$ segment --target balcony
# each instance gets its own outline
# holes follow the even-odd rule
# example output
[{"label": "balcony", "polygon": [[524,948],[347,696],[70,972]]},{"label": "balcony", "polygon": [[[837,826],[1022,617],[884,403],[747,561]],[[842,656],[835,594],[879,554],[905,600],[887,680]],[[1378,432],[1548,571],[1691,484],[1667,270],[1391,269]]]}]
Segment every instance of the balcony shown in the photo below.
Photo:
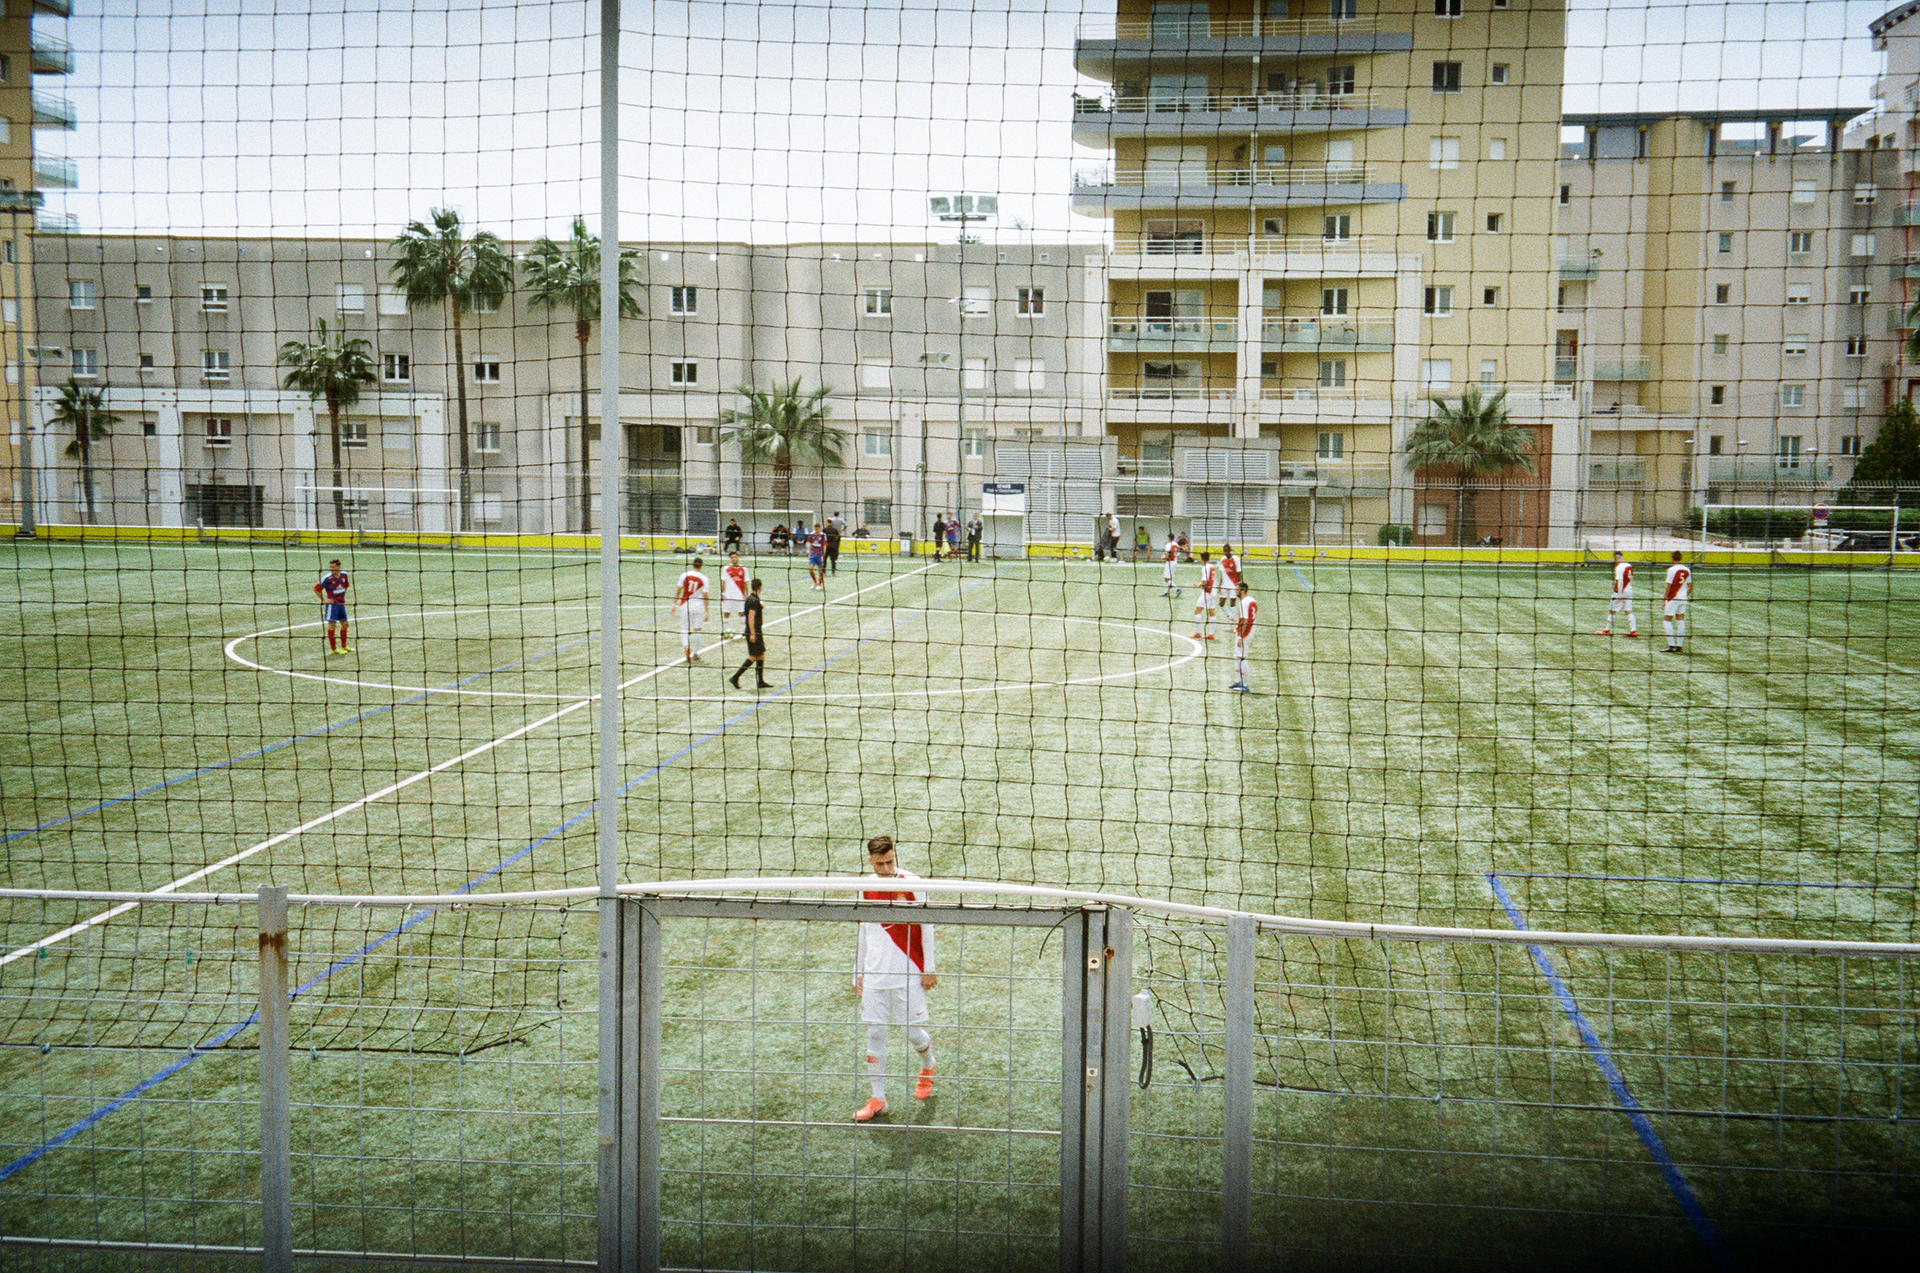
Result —
[{"label": "balcony", "polygon": [[1920,226],[1920,199],[1910,199],[1893,211],[1893,224],[1902,227],[1911,227]]},{"label": "balcony", "polygon": [[1268,206],[1296,204],[1312,205],[1393,202],[1405,198],[1405,184],[1374,179],[1389,173],[1386,167],[1352,163],[1243,167],[1172,164],[1163,167],[1091,168],[1074,172],[1074,208],[1082,212],[1163,207],[1198,209],[1212,206],[1244,208],[1250,200]]},{"label": "balcony", "polygon": [[43,211],[37,214],[34,227],[36,233],[46,235],[67,235],[79,233],[80,227],[78,215],[70,213],[49,213]]},{"label": "balcony", "polygon": [[1121,403],[1144,402],[1183,402],[1232,404],[1238,395],[1234,389],[1189,384],[1167,383],[1111,387],[1108,394],[1110,402]]},{"label": "balcony", "polygon": [[1279,473],[1282,487],[1308,487],[1318,494],[1342,497],[1384,497],[1390,492],[1391,465],[1384,463],[1350,463],[1339,459],[1321,458],[1309,464],[1297,463],[1283,464]]},{"label": "balcony", "polygon": [[1758,456],[1708,456],[1707,461],[1707,480],[1708,484],[1753,487],[1820,486],[1830,484],[1832,477],[1832,460],[1806,456],[1790,457],[1762,455]]},{"label": "balcony", "polygon": [[1262,419],[1281,422],[1331,421],[1385,423],[1392,419],[1395,402],[1383,385],[1368,389],[1346,386],[1326,386],[1309,383],[1295,385],[1263,384],[1259,406]]},{"label": "balcony", "polygon": [[1196,277],[1237,273],[1255,263],[1269,275],[1281,274],[1363,276],[1391,276],[1398,270],[1399,258],[1390,236],[1357,236],[1332,240],[1319,236],[1250,236],[1207,233],[1177,236],[1167,234],[1119,235],[1115,241],[1107,264],[1115,276],[1131,275],[1142,278]]},{"label": "balcony", "polygon": [[1390,351],[1394,343],[1394,319],[1381,317],[1363,318],[1340,315],[1313,314],[1304,316],[1268,316],[1263,321],[1262,348],[1267,351],[1324,350]]},{"label": "balcony", "polygon": [[1590,363],[1592,378],[1596,381],[1611,382],[1644,381],[1652,378],[1651,358],[1645,355],[1621,355],[1617,356],[1591,356]]},{"label": "balcony", "polygon": [[1576,379],[1578,374],[1578,358],[1556,357],[1554,361],[1554,374],[1556,382],[1570,382]]},{"label": "balcony", "polygon": [[36,92],[31,96],[32,114],[32,126],[37,129],[71,131],[76,128],[77,116],[74,105],[69,99]]},{"label": "balcony", "polygon": [[1174,16],[1084,20],[1076,31],[1076,67],[1096,78],[1109,78],[1115,66],[1148,63],[1158,59],[1176,63],[1204,57],[1352,53],[1403,52],[1412,49],[1411,33],[1381,31],[1377,16],[1346,18],[1209,18],[1182,13]]},{"label": "balcony", "polygon": [[1644,487],[1647,473],[1646,460],[1641,457],[1616,457],[1591,460],[1589,464],[1588,489],[1638,489]]},{"label": "balcony", "polygon": [[70,74],[76,69],[72,47],[68,42],[36,31],[31,36],[30,68],[33,74],[50,75],[61,75]]},{"label": "balcony", "polygon": [[72,159],[55,156],[35,156],[33,162],[34,177],[37,185],[44,188],[72,189],[78,186],[78,167]]},{"label": "balcony", "polygon": [[1331,93],[1312,83],[1295,91],[1274,93],[1188,93],[1142,96],[1073,97],[1073,140],[1088,146],[1110,146],[1115,135],[1189,137],[1201,130],[1219,128],[1277,133],[1403,126],[1409,118],[1406,108],[1386,106],[1384,95],[1372,91]]},{"label": "balcony", "polygon": [[71,0],[33,0],[34,11],[64,18],[71,16]]},{"label": "balcony", "polygon": [[1556,270],[1560,279],[1593,279],[1597,277],[1599,267],[1598,260],[1591,256],[1570,254],[1556,257]]},{"label": "balcony", "polygon": [[1898,259],[1892,263],[1892,274],[1895,279],[1920,279],[1920,254],[1909,254]]},{"label": "balcony", "polygon": [[1197,352],[1232,353],[1236,350],[1239,330],[1237,321],[1230,319],[1177,318],[1116,318],[1110,320],[1107,347],[1110,352],[1133,353]]},{"label": "balcony", "polygon": [[1117,457],[1116,474],[1119,479],[1146,482],[1171,482],[1175,468],[1171,458],[1137,458],[1124,456]]}]

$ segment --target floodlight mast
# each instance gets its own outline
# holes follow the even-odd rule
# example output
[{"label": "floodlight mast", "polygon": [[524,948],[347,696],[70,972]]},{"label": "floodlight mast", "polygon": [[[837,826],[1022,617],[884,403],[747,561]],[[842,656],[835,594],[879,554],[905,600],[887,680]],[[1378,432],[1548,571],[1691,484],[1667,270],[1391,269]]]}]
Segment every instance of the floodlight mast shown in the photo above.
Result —
[{"label": "floodlight mast", "polygon": [[16,307],[15,328],[18,374],[16,383],[20,470],[20,493],[21,519],[15,538],[34,539],[37,533],[35,509],[35,478],[33,464],[33,447],[28,416],[28,394],[25,344],[27,328],[26,296],[21,287],[21,257],[23,253],[18,219],[22,212],[32,214],[44,204],[44,195],[37,190],[0,189],[0,210],[8,214],[10,223],[13,288]]},{"label": "floodlight mast", "polygon": [[[968,372],[965,341],[967,306],[965,279],[965,249],[968,240],[967,227],[969,223],[986,221],[997,217],[997,195],[954,194],[949,196],[929,196],[929,213],[941,221],[958,223],[958,285],[957,322],[958,338],[957,453],[956,521],[966,502],[966,376]],[[923,446],[922,461],[924,470],[925,455]],[[983,472],[985,458],[983,445]]]}]

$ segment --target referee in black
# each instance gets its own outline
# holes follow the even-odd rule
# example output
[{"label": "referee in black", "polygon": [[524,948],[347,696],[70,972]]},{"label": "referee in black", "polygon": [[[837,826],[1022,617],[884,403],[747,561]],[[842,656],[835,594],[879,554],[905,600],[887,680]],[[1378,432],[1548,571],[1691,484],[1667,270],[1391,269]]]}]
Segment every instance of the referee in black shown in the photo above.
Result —
[{"label": "referee in black", "polygon": [[744,632],[746,643],[747,657],[728,681],[736,688],[741,688],[740,677],[750,666],[755,669],[758,689],[772,688],[764,676],[764,660],[766,652],[764,633],[764,607],[761,596],[764,581],[757,577],[751,580],[749,594],[744,603]]}]

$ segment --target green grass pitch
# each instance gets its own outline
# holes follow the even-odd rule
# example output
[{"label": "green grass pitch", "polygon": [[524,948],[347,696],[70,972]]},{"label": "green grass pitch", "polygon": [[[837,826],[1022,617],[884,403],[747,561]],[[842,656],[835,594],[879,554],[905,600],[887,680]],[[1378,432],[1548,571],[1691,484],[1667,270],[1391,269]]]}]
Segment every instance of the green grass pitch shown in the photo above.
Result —
[{"label": "green grass pitch", "polygon": [[[1603,638],[1605,568],[1258,562],[1248,572],[1262,606],[1249,695],[1230,693],[1230,626],[1194,642],[1192,567],[1164,598],[1158,566],[1018,560],[959,565],[849,555],[821,593],[798,558],[765,558],[774,693],[731,690],[737,640],[685,668],[668,600],[685,558],[633,557],[623,565],[620,843],[629,880],[860,872],[865,835],[890,830],[919,874],[1072,885],[1272,913],[1441,925],[1914,940],[1920,791],[1920,576],[1895,571],[1700,570],[1686,655],[1663,656],[1656,587],[1641,586],[1639,639]],[[1902,961],[1544,951],[1553,978],[1526,949],[1266,938],[1261,945],[1254,1240],[1275,1260],[1320,1267],[1534,1261],[1570,1251],[1630,1264],[1826,1253],[1917,1223],[1903,1085],[1920,1045],[1913,980]],[[354,549],[353,655],[325,655],[310,588],[329,549],[116,543],[8,545],[0,556],[6,886],[416,894],[593,884],[598,563],[578,554]],[[736,1268],[1052,1267],[1057,1200],[1060,941],[1041,929],[944,931],[934,1011],[941,1088],[929,1106],[910,1100],[894,1036],[891,1130],[845,1126],[864,1089],[848,930],[836,924],[667,923],[666,1262]],[[306,909],[296,915],[296,1167],[301,1247],[593,1259],[596,914],[586,905],[500,913]],[[0,965],[0,1160],[0,1233],[240,1245],[258,1239],[254,1032],[242,1028],[255,992],[250,910],[146,905]],[[1129,1233],[1143,1267],[1212,1267],[1218,1210],[1221,931],[1142,921],[1133,976],[1157,997],[1155,1078],[1134,1096]],[[98,904],[0,904],[0,958],[99,912]],[[1556,977],[1646,1114],[1679,1192],[1554,991]],[[26,1267],[77,1267],[78,1255],[11,1249]],[[121,1095],[190,1054],[194,1059],[117,1107]],[[113,1110],[50,1151],[45,1143],[106,1107]]]}]

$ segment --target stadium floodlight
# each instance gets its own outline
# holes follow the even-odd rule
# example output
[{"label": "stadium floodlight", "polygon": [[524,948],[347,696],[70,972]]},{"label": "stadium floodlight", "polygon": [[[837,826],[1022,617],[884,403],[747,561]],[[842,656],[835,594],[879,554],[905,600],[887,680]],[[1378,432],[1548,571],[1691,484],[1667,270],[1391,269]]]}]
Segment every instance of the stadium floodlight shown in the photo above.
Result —
[{"label": "stadium floodlight", "polygon": [[[966,405],[966,329],[967,305],[965,279],[965,250],[968,240],[967,225],[972,222],[997,218],[998,196],[958,193],[948,195],[931,195],[928,200],[929,212],[937,220],[959,223],[958,248],[958,297],[956,307],[957,316],[959,369],[956,410],[957,422],[956,455],[956,517],[963,511],[966,501],[966,460],[967,448]],[[924,477],[920,515],[925,518]],[[983,428],[982,457],[983,469],[985,464]]]},{"label": "stadium floodlight", "polygon": [[40,191],[0,188],[0,210],[8,214],[10,221],[10,243],[13,268],[13,293],[18,311],[16,322],[23,339],[17,340],[18,374],[16,382],[21,483],[20,488],[21,520],[15,538],[31,539],[36,537],[35,500],[33,453],[28,416],[28,395],[24,333],[26,329],[26,296],[21,286],[19,241],[19,217],[22,212],[35,213],[44,205],[44,196]]}]

